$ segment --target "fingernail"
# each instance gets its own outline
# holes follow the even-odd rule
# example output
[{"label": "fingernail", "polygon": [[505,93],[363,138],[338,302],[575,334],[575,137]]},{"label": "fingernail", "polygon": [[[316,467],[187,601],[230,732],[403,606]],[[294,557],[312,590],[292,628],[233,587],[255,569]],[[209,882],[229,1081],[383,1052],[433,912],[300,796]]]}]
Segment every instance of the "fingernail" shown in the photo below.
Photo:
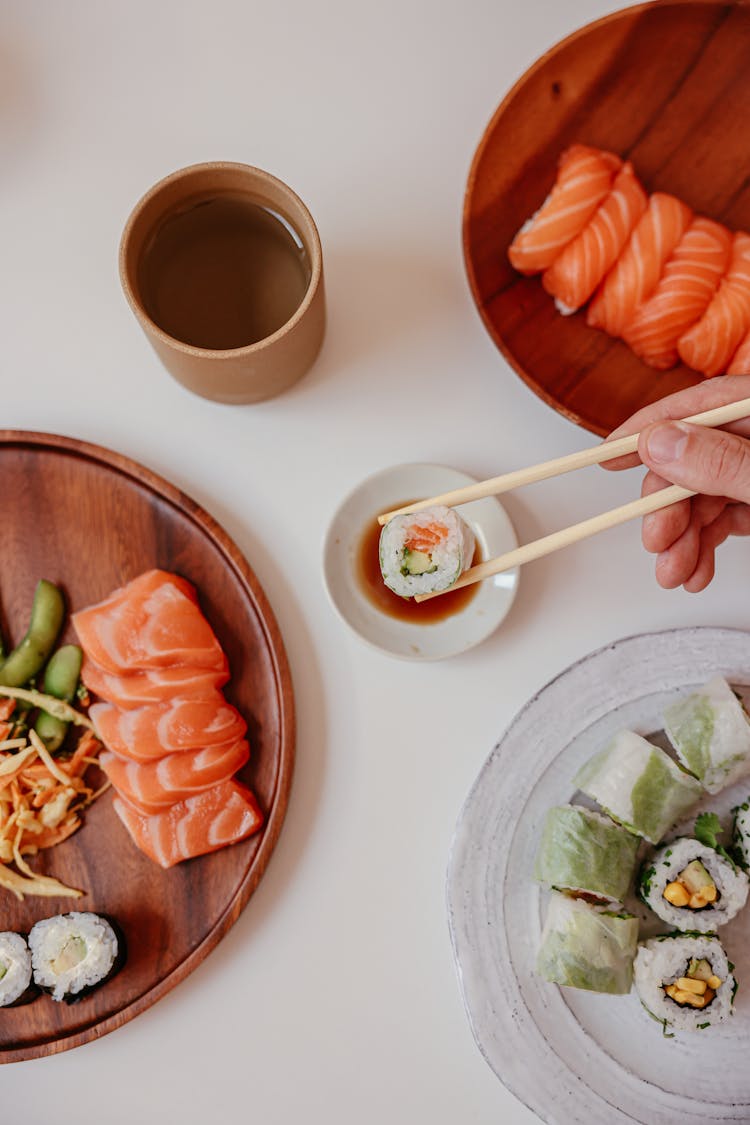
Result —
[{"label": "fingernail", "polygon": [[684,451],[689,435],[679,422],[667,422],[654,426],[646,435],[646,452],[650,460],[660,463],[670,463],[679,460]]}]

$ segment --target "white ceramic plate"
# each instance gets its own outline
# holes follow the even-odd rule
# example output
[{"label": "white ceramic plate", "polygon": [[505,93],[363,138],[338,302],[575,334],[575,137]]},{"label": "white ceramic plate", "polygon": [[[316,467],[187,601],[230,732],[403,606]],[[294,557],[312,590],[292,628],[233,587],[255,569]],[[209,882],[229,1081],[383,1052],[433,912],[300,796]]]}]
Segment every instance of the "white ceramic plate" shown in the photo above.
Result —
[{"label": "white ceramic plate", "polygon": [[[750,906],[720,931],[724,943],[740,984],[733,1016],[727,1023],[701,1033],[683,1033],[668,1039],[641,1006],[634,991],[627,997],[612,997],[552,986],[533,973],[546,895],[530,877],[540,829],[548,807],[568,802],[574,794],[571,780],[579,766],[615,731],[625,726],[647,735],[660,730],[665,705],[720,672],[746,697],[750,692],[750,634],[735,629],[693,628],[629,637],[594,653],[566,670],[526,704],[488,758],[462,810],[452,846],[447,885],[449,920],[458,973],[473,1033],[486,1060],[509,1089],[545,1121],[562,1125],[635,1121],[650,1125],[691,1125],[750,1121]],[[750,793],[749,781],[701,804],[722,814]]]},{"label": "white ceramic plate", "polygon": [[[518,569],[484,580],[479,591],[463,610],[441,621],[429,624],[415,624],[394,618],[377,609],[359,586],[356,567],[357,553],[364,532],[377,515],[413,497],[430,497],[474,482],[474,478],[451,468],[430,464],[404,464],[388,468],[367,478],[343,502],[334,516],[325,539],[323,566],[325,584],[333,605],[344,621],[364,640],[394,656],[416,660],[435,660],[455,655],[473,647],[489,636],[505,617],[513,601],[518,583]],[[472,528],[485,560],[517,547],[517,538],[506,512],[493,496],[461,506],[459,512]]]}]

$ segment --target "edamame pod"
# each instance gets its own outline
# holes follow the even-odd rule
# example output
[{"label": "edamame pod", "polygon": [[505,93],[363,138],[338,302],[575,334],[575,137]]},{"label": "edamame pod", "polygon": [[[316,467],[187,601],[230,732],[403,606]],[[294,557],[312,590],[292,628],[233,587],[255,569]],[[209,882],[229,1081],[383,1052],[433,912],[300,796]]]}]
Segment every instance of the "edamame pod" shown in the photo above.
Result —
[{"label": "edamame pod", "polygon": [[[74,701],[78,685],[82,659],[82,651],[79,646],[70,644],[61,647],[52,655],[46,667],[43,685],[43,689],[45,693],[70,703]],[[40,711],[35,724],[35,729],[50,752],[54,752],[61,746],[70,724],[46,711]]]},{"label": "edamame pod", "polygon": [[39,580],[35,591],[28,630],[23,639],[0,666],[0,683],[12,687],[19,687],[29,682],[42,668],[49,656],[62,626],[64,614],[64,604],[62,594],[56,586],[45,580]]}]

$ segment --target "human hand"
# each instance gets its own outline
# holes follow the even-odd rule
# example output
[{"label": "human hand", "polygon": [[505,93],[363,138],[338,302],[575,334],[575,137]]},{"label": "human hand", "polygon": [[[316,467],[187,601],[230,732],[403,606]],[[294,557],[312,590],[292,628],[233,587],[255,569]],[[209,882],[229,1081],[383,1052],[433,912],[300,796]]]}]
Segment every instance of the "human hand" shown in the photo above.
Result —
[{"label": "human hand", "polygon": [[672,483],[694,490],[698,495],[646,516],[642,528],[642,542],[647,551],[656,554],[656,579],[667,590],[682,585],[689,592],[700,592],[709,584],[715,574],[715,551],[731,535],[750,535],[750,418],[718,429],[673,421],[750,396],[750,375],[718,377],[669,396],[636,413],[608,437],[615,438],[640,431],[638,454],[615,459],[603,467],[616,470],[635,466],[641,461],[649,469],[643,480],[641,493],[644,497]]}]

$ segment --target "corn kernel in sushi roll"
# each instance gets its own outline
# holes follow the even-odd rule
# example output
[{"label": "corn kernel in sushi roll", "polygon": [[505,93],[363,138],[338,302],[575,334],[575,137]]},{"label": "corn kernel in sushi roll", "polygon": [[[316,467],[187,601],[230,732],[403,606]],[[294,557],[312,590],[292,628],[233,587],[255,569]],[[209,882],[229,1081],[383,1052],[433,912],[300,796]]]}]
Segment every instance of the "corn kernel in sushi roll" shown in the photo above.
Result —
[{"label": "corn kernel in sushi roll", "polygon": [[750,722],[742,704],[724,678],[716,676],[703,687],[668,707],[664,716],[664,729],[681,762],[701,783],[709,793],[716,793],[750,773]]},{"label": "corn kernel in sushi roll", "polygon": [[647,905],[664,921],[682,931],[712,932],[732,919],[745,904],[748,894],[748,876],[712,848],[691,837],[682,837],[669,842],[655,852],[642,868],[639,881],[639,893]]},{"label": "corn kernel in sushi roll", "polygon": [[637,838],[599,813],[579,806],[570,805],[552,808],[547,813],[535,861],[534,878],[549,887],[587,896],[605,903],[622,903],[632,886],[639,843]]},{"label": "corn kernel in sushi roll", "polygon": [[475,546],[474,536],[470,528],[453,509],[441,506],[431,506],[415,513],[393,517],[382,529],[379,544],[379,554],[381,573],[385,584],[397,595],[408,598],[418,595],[444,591],[450,588],[471,564]]},{"label": "corn kernel in sushi roll", "polygon": [[663,751],[634,732],[625,730],[618,733],[603,750],[592,757],[579,771],[574,780],[579,789],[598,804],[614,819],[630,831],[654,844],[659,843],[670,829],[685,817],[702,795],[701,787],[695,779],[684,771]]},{"label": "corn kernel in sushi roll", "polygon": [[631,988],[633,976],[633,963],[637,947],[638,921],[633,915],[597,907],[562,893],[553,893],[550,899],[537,960],[537,972],[548,981],[564,986],[611,994],[627,994]]},{"label": "corn kernel in sushi roll", "polygon": [[736,986],[733,969],[719,940],[715,935],[678,934],[660,936],[640,944],[634,963],[634,981],[641,1003],[652,1016],[666,1027],[687,1031],[702,1030],[721,1022],[731,1014]]}]

